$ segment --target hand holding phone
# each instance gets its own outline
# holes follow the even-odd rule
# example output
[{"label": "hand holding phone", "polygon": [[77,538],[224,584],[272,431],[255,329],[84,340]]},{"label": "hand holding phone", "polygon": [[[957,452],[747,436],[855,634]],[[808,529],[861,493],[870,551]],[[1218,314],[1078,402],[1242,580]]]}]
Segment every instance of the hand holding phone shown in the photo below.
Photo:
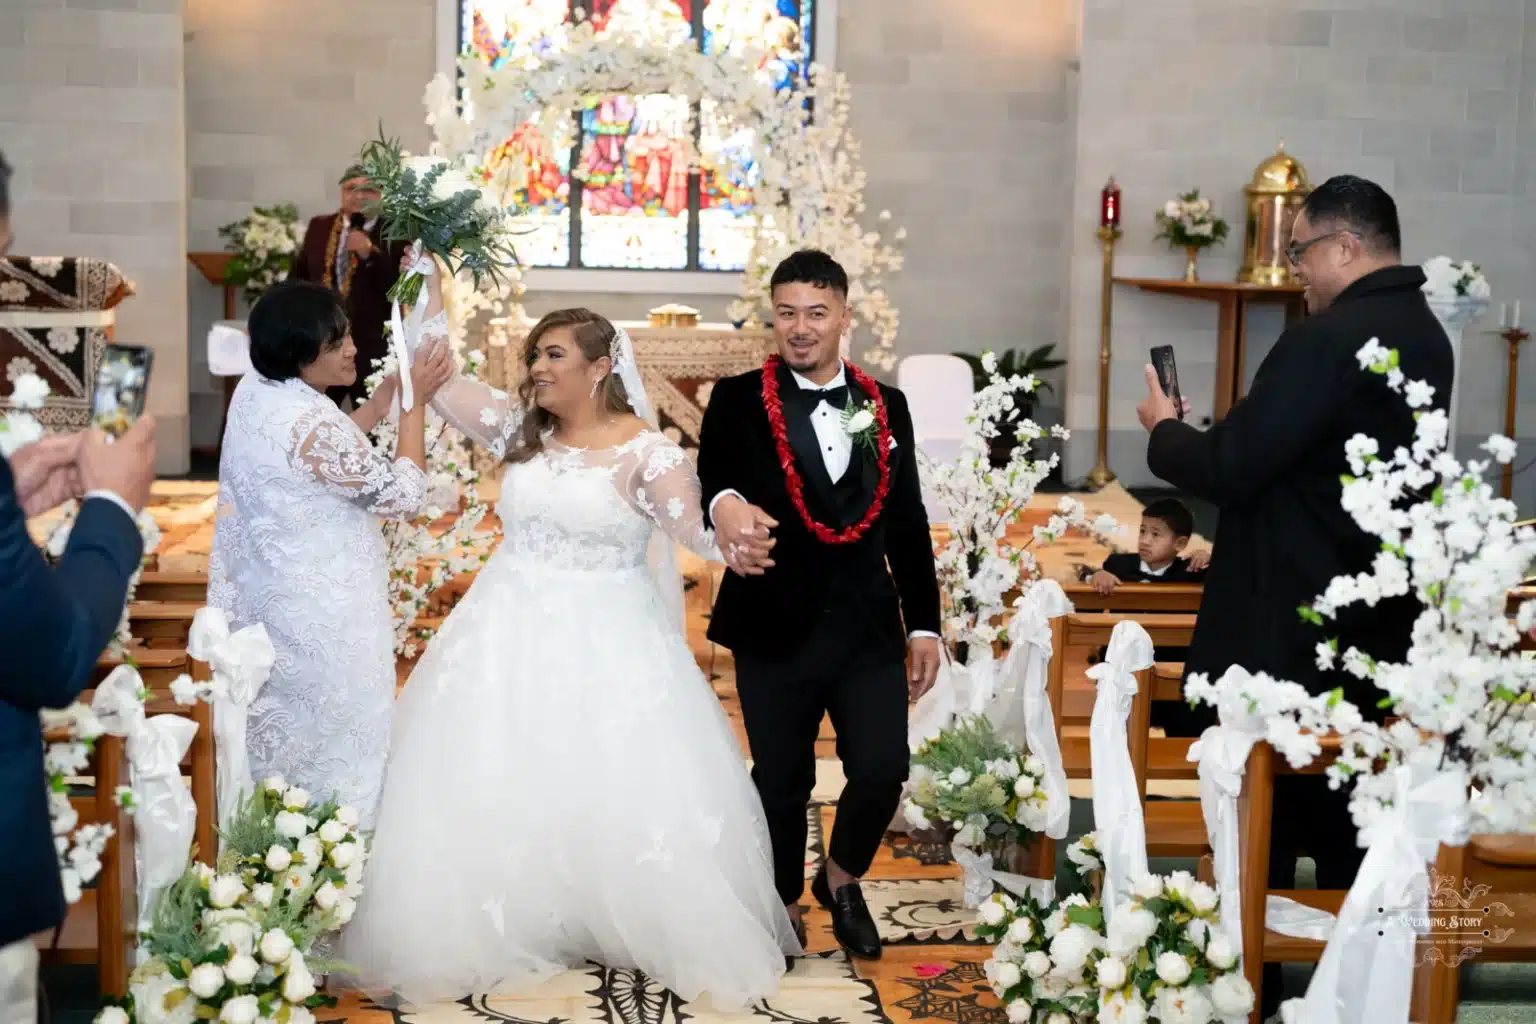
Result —
[{"label": "hand holding phone", "polygon": [[1174,351],[1171,346],[1157,346],[1150,351],[1152,364],[1163,392],[1173,403],[1176,417],[1182,421],[1184,417],[1184,403],[1179,384]]}]

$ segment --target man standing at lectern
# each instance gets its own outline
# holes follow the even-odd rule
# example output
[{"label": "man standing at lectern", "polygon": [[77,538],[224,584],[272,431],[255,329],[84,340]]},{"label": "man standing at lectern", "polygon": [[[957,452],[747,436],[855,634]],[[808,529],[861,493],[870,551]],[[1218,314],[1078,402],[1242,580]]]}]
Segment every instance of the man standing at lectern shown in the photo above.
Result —
[{"label": "man standing at lectern", "polygon": [[366,399],[366,378],[387,352],[383,329],[391,311],[387,291],[395,284],[406,248],[405,242],[385,243],[379,218],[370,219],[364,209],[380,195],[356,165],[349,167],[340,180],[340,211],[311,218],[290,277],[325,284],[341,297],[350,320],[352,337],[357,349],[357,379],[351,387],[331,387],[326,393],[341,406],[349,395],[354,406]]}]

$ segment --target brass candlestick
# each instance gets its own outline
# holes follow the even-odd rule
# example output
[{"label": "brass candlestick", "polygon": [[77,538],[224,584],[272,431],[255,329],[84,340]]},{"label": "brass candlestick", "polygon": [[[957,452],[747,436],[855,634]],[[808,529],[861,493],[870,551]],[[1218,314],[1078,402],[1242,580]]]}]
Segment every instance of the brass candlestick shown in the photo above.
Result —
[{"label": "brass candlestick", "polygon": [[[1521,344],[1530,337],[1528,332],[1516,326],[1497,333],[1506,341],[1508,348],[1507,387],[1504,435],[1512,440],[1516,440],[1516,421],[1518,406],[1518,367]],[[1504,465],[1501,471],[1501,494],[1504,499],[1512,500],[1514,466],[1512,462]]]},{"label": "brass candlestick", "polygon": [[1117,478],[1107,465],[1107,445],[1111,360],[1111,320],[1114,246],[1121,234],[1116,224],[1110,223],[1099,228],[1097,234],[1101,244],[1102,258],[1101,311],[1101,332],[1099,358],[1099,400],[1097,434],[1097,457],[1095,465],[1088,475],[1087,484],[1093,490],[1099,490]]}]

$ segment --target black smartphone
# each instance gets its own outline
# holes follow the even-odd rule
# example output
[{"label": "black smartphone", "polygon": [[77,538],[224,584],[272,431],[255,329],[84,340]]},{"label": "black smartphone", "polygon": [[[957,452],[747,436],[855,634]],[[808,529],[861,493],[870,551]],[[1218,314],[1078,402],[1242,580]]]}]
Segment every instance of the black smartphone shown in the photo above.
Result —
[{"label": "black smartphone", "polygon": [[1182,421],[1184,417],[1183,399],[1179,386],[1174,349],[1170,346],[1160,346],[1152,349],[1150,353],[1153,366],[1156,372],[1163,391],[1174,403],[1178,419]]},{"label": "black smartphone", "polygon": [[97,372],[92,404],[92,423],[111,436],[119,436],[127,431],[143,413],[152,363],[153,351],[144,347],[111,344],[105,347]]}]

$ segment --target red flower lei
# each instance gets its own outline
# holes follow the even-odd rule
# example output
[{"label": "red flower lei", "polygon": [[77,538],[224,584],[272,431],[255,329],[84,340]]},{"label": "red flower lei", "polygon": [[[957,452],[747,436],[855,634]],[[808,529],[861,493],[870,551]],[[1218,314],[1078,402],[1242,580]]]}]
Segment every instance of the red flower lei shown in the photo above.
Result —
[{"label": "red flower lei", "polygon": [[805,525],[817,539],[826,544],[850,544],[859,541],[881,513],[890,487],[889,453],[891,441],[887,409],[876,382],[858,367],[845,363],[847,372],[865,393],[873,396],[875,416],[878,480],[871,504],[860,522],[836,532],[811,516],[804,499],[804,481],[795,465],[793,454],[788,438],[777,371],[781,361],[778,355],[768,357],[762,368],[762,396],[780,464],[785,474],[790,500]]}]

